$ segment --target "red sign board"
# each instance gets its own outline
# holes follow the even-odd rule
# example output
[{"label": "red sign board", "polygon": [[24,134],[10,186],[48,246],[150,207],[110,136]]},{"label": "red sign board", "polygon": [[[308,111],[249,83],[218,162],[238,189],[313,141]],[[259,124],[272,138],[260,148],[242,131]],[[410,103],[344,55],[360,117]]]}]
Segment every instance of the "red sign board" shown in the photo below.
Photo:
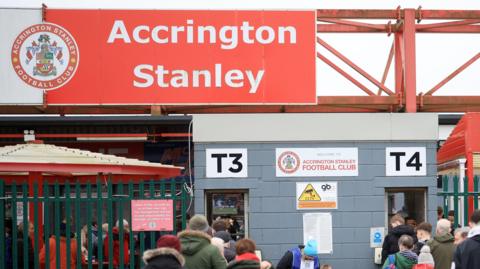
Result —
[{"label": "red sign board", "polygon": [[131,203],[132,225],[132,231],[173,231],[173,200],[132,200]]},{"label": "red sign board", "polygon": [[[315,40],[316,28],[315,11],[210,11],[104,10],[73,10],[47,9],[46,17],[49,24],[60,27],[75,40],[71,43],[69,37],[60,35],[57,39],[68,45],[63,51],[67,52],[70,46],[76,45],[75,51],[75,72],[71,71],[71,76],[59,82],[67,82],[56,88],[44,83],[40,85],[47,90],[47,105],[93,105],[207,104],[309,104],[316,103],[315,77]],[[67,61],[65,55],[57,56],[61,49],[56,46],[55,54],[49,51],[39,60],[61,67],[60,60]]]}]

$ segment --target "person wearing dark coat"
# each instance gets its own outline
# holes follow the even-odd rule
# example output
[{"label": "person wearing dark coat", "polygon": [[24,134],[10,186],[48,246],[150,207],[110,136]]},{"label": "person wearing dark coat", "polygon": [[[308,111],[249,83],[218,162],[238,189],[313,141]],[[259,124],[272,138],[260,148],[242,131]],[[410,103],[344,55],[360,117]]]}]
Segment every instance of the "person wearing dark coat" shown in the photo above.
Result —
[{"label": "person wearing dark coat", "polygon": [[25,254],[29,255],[25,258],[28,260],[28,268],[34,268],[34,254],[33,243],[31,237],[32,232],[33,234],[33,224],[29,223],[28,222],[27,238],[27,242],[24,242],[24,232],[23,223],[21,223],[18,228],[17,241],[17,249],[18,257],[17,255],[18,267],[19,269],[27,267],[24,264],[24,254],[25,256],[24,249],[24,244],[28,244],[27,248],[29,252]]},{"label": "person wearing dark coat", "polygon": [[146,265],[143,269],[182,269],[185,263],[185,259],[180,253],[180,252],[173,248],[164,247],[145,251],[143,256],[143,260]]},{"label": "person wearing dark coat", "polygon": [[480,210],[475,210],[470,218],[470,227],[472,228],[469,233],[467,239],[457,246],[454,256],[454,261],[455,267],[451,268],[460,269],[476,269],[480,268]]},{"label": "person wearing dark coat", "polygon": [[389,255],[399,252],[398,239],[403,235],[410,235],[413,239],[415,245],[417,242],[417,238],[413,229],[411,226],[405,225],[405,220],[401,215],[397,214],[391,218],[390,223],[392,227],[390,231],[386,236],[382,248],[382,265]]}]

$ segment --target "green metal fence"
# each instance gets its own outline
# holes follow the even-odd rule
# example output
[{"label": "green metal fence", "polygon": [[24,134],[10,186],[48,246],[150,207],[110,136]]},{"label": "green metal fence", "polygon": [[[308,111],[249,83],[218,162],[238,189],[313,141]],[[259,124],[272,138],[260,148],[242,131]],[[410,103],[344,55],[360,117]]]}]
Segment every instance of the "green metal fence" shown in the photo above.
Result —
[{"label": "green metal fence", "polygon": [[[157,238],[166,233],[175,234],[186,227],[187,207],[190,199],[183,179],[174,179],[122,184],[110,184],[99,179],[96,183],[65,182],[45,183],[41,185],[34,183],[32,193],[27,183],[15,184],[6,184],[0,179],[0,269],[35,268],[57,269],[64,268],[115,268],[114,257],[119,261],[118,268],[143,268],[142,254],[147,249],[155,248]],[[124,219],[131,224],[130,205],[131,200],[144,200],[173,199],[173,231],[151,232],[134,232],[122,223]],[[118,242],[119,256],[114,255],[114,238],[119,238]],[[92,221],[98,222],[98,231],[93,231]],[[102,230],[102,223],[107,224],[106,235]],[[125,256],[128,255],[129,262],[124,265]],[[33,213],[26,210],[33,205]],[[122,251],[127,243],[129,251]],[[105,243],[109,246],[105,253]],[[11,221],[11,227],[5,226]],[[19,232],[22,227],[25,232]],[[46,257],[44,263],[42,257]],[[29,232],[29,228],[34,230]]]},{"label": "green metal fence", "polygon": [[[459,224],[460,207],[463,207],[463,219],[463,223],[468,224],[468,213],[470,210],[470,205],[469,200],[473,199],[473,205],[474,209],[479,209],[478,203],[479,193],[479,180],[478,176],[475,176],[473,182],[473,192],[469,192],[469,181],[467,177],[461,179],[457,176],[450,177],[446,176],[442,176],[442,191],[437,194],[443,198],[443,209],[444,217],[447,218],[448,216],[448,212],[452,210],[454,211],[454,228],[458,228]],[[463,190],[460,190],[460,180],[463,180]],[[453,203],[448,202],[453,197]],[[453,190],[449,187],[453,185]],[[463,206],[461,205],[463,199]]]}]

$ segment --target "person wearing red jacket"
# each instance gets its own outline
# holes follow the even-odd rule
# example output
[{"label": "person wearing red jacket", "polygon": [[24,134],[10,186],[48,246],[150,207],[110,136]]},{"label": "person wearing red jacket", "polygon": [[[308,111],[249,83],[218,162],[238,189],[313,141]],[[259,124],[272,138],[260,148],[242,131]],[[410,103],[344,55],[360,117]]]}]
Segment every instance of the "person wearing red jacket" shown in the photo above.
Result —
[{"label": "person wearing red jacket", "polygon": [[[73,234],[67,235],[66,233],[66,224],[61,222],[60,229],[59,243],[60,259],[60,269],[77,269],[77,260],[80,259],[82,264],[85,264],[85,259],[83,255],[77,256],[77,246],[78,248],[77,240],[75,239]],[[49,250],[49,257],[46,257],[46,244],[41,248],[39,256],[40,263],[44,269],[44,267],[47,262],[49,263],[49,268],[56,268],[57,259],[56,240],[55,234],[49,238],[48,244]],[[67,265],[67,247],[69,247],[70,251],[70,263],[71,264]],[[67,246],[67,240],[67,236],[71,236],[70,242],[70,246]]]},{"label": "person wearing red jacket", "polygon": [[[112,259],[112,263],[114,268],[120,268],[120,264],[123,263],[125,269],[129,268],[130,255],[129,254],[129,235],[128,222],[125,220],[123,220],[123,232],[124,230],[123,239],[123,249],[120,249],[120,239],[121,241],[120,235],[119,223],[117,220],[116,226],[112,228],[113,255]],[[109,256],[109,247],[110,249],[109,242],[110,241],[108,233],[103,242],[103,248],[104,256],[107,260]],[[120,260],[120,252],[124,253],[123,254],[123,261]]]}]

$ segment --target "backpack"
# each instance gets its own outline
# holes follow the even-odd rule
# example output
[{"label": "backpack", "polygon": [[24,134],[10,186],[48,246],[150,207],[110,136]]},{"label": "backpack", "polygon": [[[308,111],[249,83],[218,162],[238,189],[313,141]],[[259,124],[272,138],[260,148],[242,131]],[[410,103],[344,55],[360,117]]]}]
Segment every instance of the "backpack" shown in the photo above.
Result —
[{"label": "backpack", "polygon": [[396,269],[397,267],[395,265],[395,254],[394,256],[393,254],[388,256],[388,264],[382,269]]}]

